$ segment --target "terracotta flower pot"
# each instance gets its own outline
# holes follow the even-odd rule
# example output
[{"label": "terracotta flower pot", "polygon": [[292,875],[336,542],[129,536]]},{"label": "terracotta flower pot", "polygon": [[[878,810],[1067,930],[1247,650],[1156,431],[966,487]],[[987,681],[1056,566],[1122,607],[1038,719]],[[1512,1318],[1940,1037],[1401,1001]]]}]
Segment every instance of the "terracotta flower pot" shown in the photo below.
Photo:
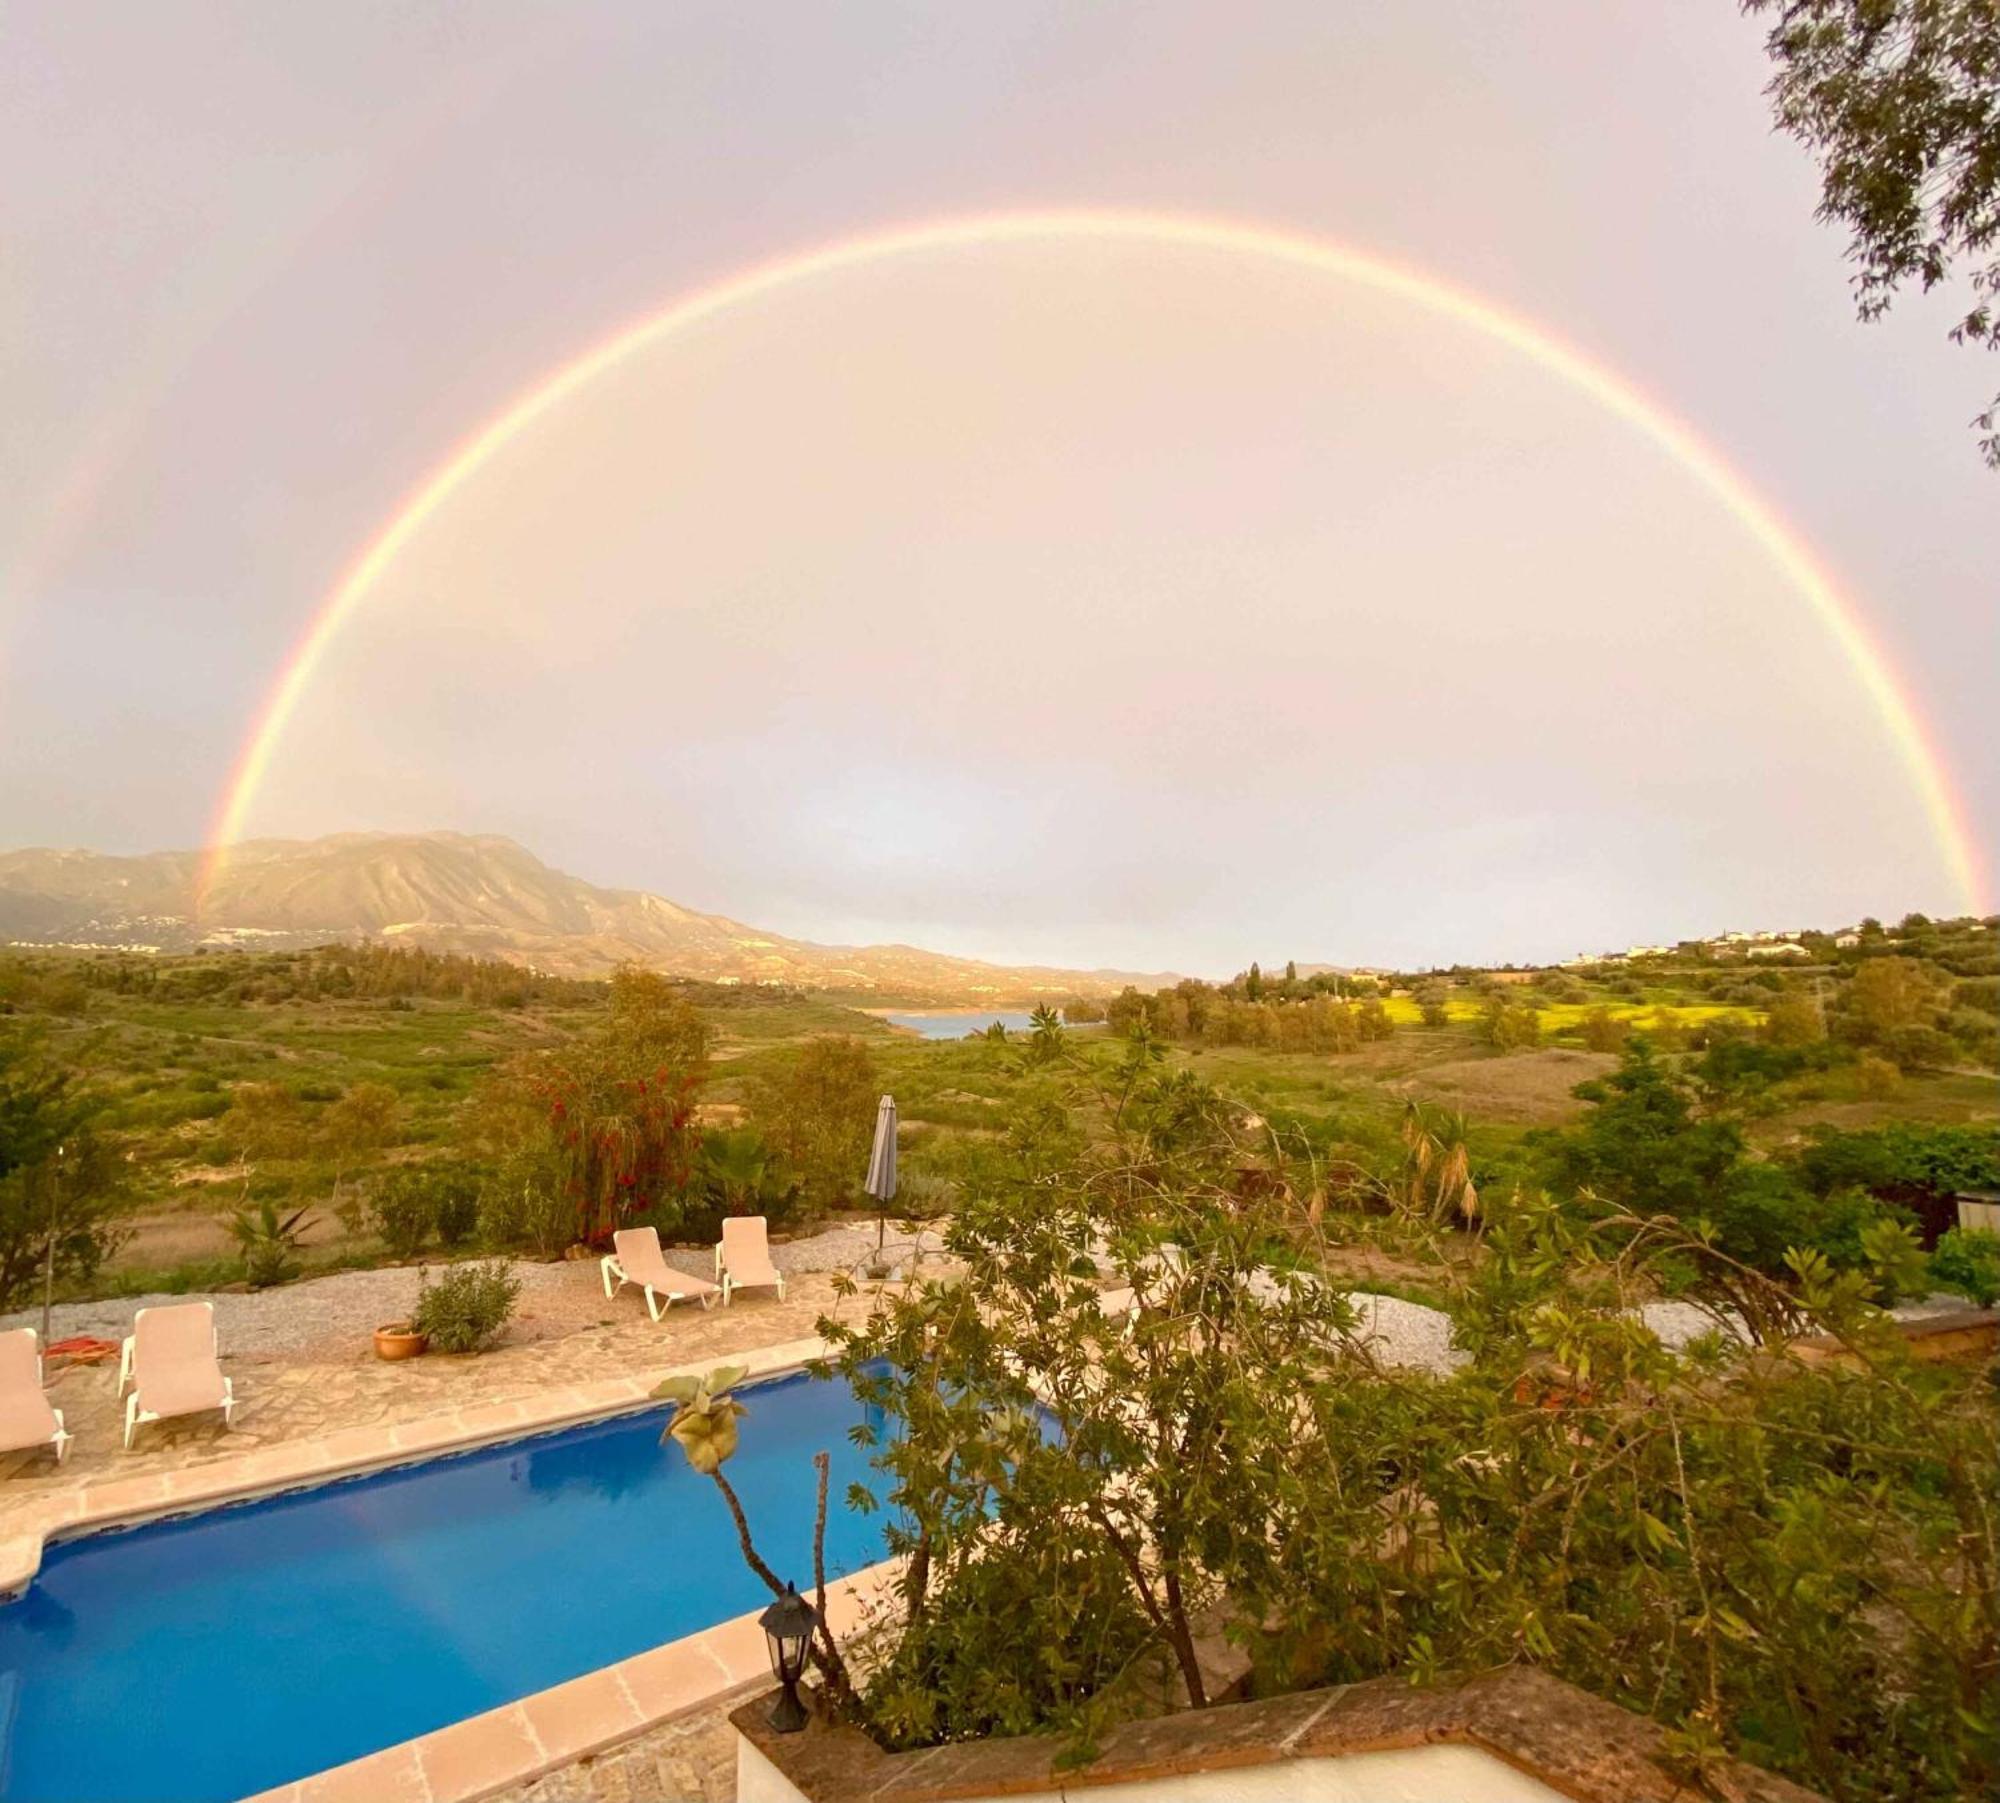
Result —
[{"label": "terracotta flower pot", "polygon": [[378,1327],[374,1332],[374,1347],[378,1358],[387,1361],[397,1361],[412,1358],[426,1352],[429,1336],[412,1330],[408,1323],[397,1323]]}]

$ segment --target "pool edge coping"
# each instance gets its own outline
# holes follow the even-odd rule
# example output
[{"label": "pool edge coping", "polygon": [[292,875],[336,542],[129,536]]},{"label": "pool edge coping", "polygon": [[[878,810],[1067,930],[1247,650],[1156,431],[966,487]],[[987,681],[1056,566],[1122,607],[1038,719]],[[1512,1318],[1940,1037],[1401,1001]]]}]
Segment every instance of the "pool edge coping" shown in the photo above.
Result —
[{"label": "pool edge coping", "polygon": [[549,1388],[541,1393],[283,1443],[181,1470],[88,1482],[27,1509],[23,1525],[0,1538],[0,1602],[20,1597],[38,1576],[46,1544],[424,1461],[651,1407],[659,1383],[672,1376],[701,1375],[725,1365],[742,1365],[745,1383],[783,1375],[827,1354],[825,1340],[811,1336],[660,1368],[647,1376],[625,1376]]},{"label": "pool edge coping", "polygon": [[[764,1636],[755,1610],[420,1736],[256,1794],[243,1803],[474,1803],[536,1780],[703,1709],[743,1698],[772,1683]],[[827,1585],[827,1618],[836,1635],[849,1632],[900,1574],[903,1561],[891,1558]]]}]

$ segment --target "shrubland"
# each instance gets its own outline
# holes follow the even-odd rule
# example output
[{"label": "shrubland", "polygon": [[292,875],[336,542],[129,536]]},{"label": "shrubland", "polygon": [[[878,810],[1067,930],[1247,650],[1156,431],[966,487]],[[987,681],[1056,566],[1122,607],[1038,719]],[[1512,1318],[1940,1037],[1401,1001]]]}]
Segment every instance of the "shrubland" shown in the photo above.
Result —
[{"label": "shrubland", "polygon": [[[858,1206],[876,1094],[899,1097],[907,1193],[934,1214],[1001,1125],[1018,1040],[917,1045],[827,998],[670,981],[636,971],[596,984],[402,948],[330,946],[314,952],[191,956],[0,954],[0,1037],[17,1071],[62,1079],[71,1112],[61,1173],[50,1153],[0,1181],[0,1296],[16,1303],[44,1267],[50,1195],[64,1197],[55,1291],[207,1287],[252,1276],[486,1250],[549,1256],[633,1221],[654,1224],[668,1241],[703,1242],[725,1212],[763,1212],[780,1230]],[[1741,1244],[1814,1243],[1846,1265],[1885,1202],[1931,1239],[1949,1222],[1951,1188],[1977,1182],[1994,1083],[1972,1054],[2000,1004],[1989,933],[1962,922],[1864,926],[1851,948],[1808,934],[1800,968],[1760,968],[1697,948],[1625,963],[1539,971],[1299,974],[1295,967],[1111,999],[1107,1032],[1077,1040],[1070,1054],[1112,1061],[1138,1035],[1314,1150],[1342,1204],[1404,1182],[1406,1107],[1451,1120],[1470,1183],[1486,1196],[1574,1183],[1593,1158],[1610,1174],[1637,1103],[1610,1104],[1624,1054],[1643,1041],[1683,1115],[1665,1168],[1725,1151],[1703,1209]],[[269,1206],[300,1227],[285,1248],[255,1253],[230,1224]],[[1568,1154],[1548,1143],[1602,1114],[1606,1124]]]},{"label": "shrubland", "polygon": [[[1917,1362],[1872,1298],[1897,1281],[1898,1246],[1861,1247],[1848,1269],[1802,1246],[1746,1258],[1683,1184],[1729,1179],[1748,1154],[1727,1135],[1701,1134],[1697,1103],[1642,1043],[1589,1109],[1601,1119],[1546,1155],[1580,1161],[1569,1193],[1485,1186],[1468,1212],[1448,1123],[1420,1124],[1405,1152],[1422,1183],[1339,1184],[1319,1148],[1228,1099],[1141,1032],[1115,1049],[1010,1054],[994,1128],[960,1163],[946,1269],[878,1292],[868,1314],[821,1322],[836,1366],[867,1405],[875,1475],[849,1501],[882,1514],[903,1575],[860,1638],[824,1658],[834,1705],[892,1748],[1054,1728],[1083,1756],[1109,1722],[1167,1707],[1204,1707],[1233,1684],[1261,1693],[1398,1674],[1414,1681],[1529,1662],[1665,1724],[1692,1785],[1722,1753],[1740,1754],[1840,1799],[1943,1799],[1984,1793],[2000,1773],[2000,1451],[1990,1371]],[[1458,1362],[1443,1371],[1389,1367],[1356,1332],[1356,1279],[1339,1275],[1361,1247],[1415,1270],[1454,1325]],[[1640,1308],[1671,1293],[1710,1311],[1719,1329],[1676,1352],[1649,1330]],[[1637,1151],[1693,1132],[1700,1151],[1642,1192]],[[755,1394],[730,1406],[729,1443],[757,1434]],[[1824,1335],[1833,1354],[1795,1351],[1799,1334]]]}]

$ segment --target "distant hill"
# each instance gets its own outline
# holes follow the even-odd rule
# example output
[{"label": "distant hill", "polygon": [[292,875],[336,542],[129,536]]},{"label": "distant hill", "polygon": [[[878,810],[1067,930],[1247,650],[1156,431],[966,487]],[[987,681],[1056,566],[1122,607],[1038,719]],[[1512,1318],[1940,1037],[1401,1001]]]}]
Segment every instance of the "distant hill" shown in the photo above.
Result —
[{"label": "distant hill", "polygon": [[1175,981],[1173,975],[994,965],[900,945],[841,947],[785,938],[719,915],[697,913],[649,892],[601,888],[553,869],[507,838],[435,832],[420,834],[344,834],[310,841],[254,840],[234,847],[198,919],[194,893],[200,853],[171,852],[125,857],[74,850],[32,849],[0,854],[0,942],[187,951],[202,946],[283,949],[337,940],[382,941],[501,958],[563,975],[599,975],[623,960],[709,981],[769,982],[878,995],[886,999],[992,1003],[1114,992],[1130,981],[1148,989]]}]

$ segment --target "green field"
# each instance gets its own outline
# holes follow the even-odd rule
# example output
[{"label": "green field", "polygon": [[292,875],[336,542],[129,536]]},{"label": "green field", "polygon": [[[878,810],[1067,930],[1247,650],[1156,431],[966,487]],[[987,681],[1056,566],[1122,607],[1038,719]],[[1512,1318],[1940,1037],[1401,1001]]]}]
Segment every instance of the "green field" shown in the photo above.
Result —
[{"label": "green field", "polygon": [[[17,954],[0,958],[0,1039],[67,1071],[104,1102],[98,1124],[131,1175],[134,1203],[128,1238],[97,1284],[121,1288],[212,1283],[232,1275],[228,1214],[265,1197],[315,1210],[305,1247],[309,1266],[367,1262],[382,1256],[356,1205],[385,1170],[452,1154],[489,1076],[519,1054],[565,1045],[606,1016],[606,987],[469,966],[425,978],[435,993],[342,993],[312,954],[150,960]],[[1571,976],[1452,988],[1444,1027],[1424,1027],[1410,986],[1380,996],[1393,1031],[1341,1053],[1177,1041],[1162,1050],[1168,1066],[1191,1068],[1244,1107],[1368,1163],[1395,1158],[1398,1123],[1411,1100],[1455,1112],[1488,1174],[1510,1169],[1526,1134],[1576,1117],[1575,1086],[1615,1067],[1611,1053],[1584,1049],[1581,1027],[1593,1012],[1686,1041],[1719,1028],[1753,1034],[1766,1013],[1746,998],[1715,999],[1693,983],[1618,974],[1583,983]],[[872,1081],[897,1095],[910,1171],[953,1171],[967,1147],[1003,1126],[1019,1042],[921,1040],[828,996],[691,985],[684,992],[712,1028],[714,1051],[699,1118],[719,1128],[751,1118],[811,1040],[831,1033],[862,1041],[873,1059]],[[1968,1069],[1889,1076],[1851,1060],[1793,1078],[1767,1098],[1748,1128],[1757,1144],[1782,1148],[1815,1124],[1848,1129],[1896,1121],[1961,1123],[1995,1117],[1994,1078]],[[1528,1050],[1498,1051],[1480,1026],[1495,996],[1536,1007],[1542,1043]],[[1073,1050],[1109,1065],[1123,1043],[1102,1027],[1071,1034]]]}]

